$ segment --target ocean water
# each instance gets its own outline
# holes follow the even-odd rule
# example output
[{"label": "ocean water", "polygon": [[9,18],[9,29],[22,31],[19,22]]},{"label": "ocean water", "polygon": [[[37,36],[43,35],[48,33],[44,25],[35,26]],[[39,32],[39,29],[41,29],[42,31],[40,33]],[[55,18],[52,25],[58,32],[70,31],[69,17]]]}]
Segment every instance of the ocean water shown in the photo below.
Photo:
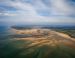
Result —
[{"label": "ocean water", "polygon": [[64,29],[75,29],[75,26],[56,26],[46,25],[23,25],[19,24],[20,25],[15,24],[17,25],[10,24],[6,24],[2,23],[1,25],[0,23],[0,40],[10,39],[11,37],[9,36],[13,34],[11,30],[11,27],[14,26],[18,28],[24,29],[25,28],[31,28],[36,27],[37,28],[37,26],[39,27],[38,28],[42,28],[40,27],[45,28],[51,29],[49,28],[53,28],[57,29],[55,28]]},{"label": "ocean water", "polygon": [[7,35],[8,34],[7,30],[8,28],[4,26],[0,26],[0,40],[5,39],[5,38]]},{"label": "ocean water", "polygon": [[[11,39],[10,35],[12,35],[11,29],[11,25],[12,26],[14,25],[1,24],[0,27],[0,58],[75,58],[75,49],[70,48],[66,46],[63,46],[63,45],[55,47],[47,46],[46,45],[38,47],[37,45],[33,47],[30,47],[27,49],[24,48],[29,44],[31,44],[31,42],[22,40],[17,40],[13,41],[15,40],[10,41],[12,40],[8,40],[6,39]],[[48,26],[44,26],[44,28],[53,28],[49,26]],[[20,25],[17,25],[20,27],[25,27],[26,29],[26,26],[22,25],[24,26]],[[72,27],[65,27],[67,28],[71,28]],[[61,28],[66,28],[64,27],[60,27]],[[55,27],[55,28],[59,28],[59,27]],[[1,41],[4,40],[6,41]]]},{"label": "ocean water", "polygon": [[10,34],[11,34],[10,29],[11,29],[10,26],[4,25],[0,25],[0,40],[8,39]]}]

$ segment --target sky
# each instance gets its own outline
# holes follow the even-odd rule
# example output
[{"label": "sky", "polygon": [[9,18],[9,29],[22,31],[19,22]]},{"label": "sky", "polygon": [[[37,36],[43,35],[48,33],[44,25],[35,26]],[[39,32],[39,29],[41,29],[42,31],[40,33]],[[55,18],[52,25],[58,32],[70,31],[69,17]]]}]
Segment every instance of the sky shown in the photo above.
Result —
[{"label": "sky", "polygon": [[14,23],[12,24],[17,23],[32,24],[54,24],[54,25],[58,24],[63,25],[61,24],[66,25],[75,25],[75,0],[0,0],[0,23],[5,22],[10,23]]}]

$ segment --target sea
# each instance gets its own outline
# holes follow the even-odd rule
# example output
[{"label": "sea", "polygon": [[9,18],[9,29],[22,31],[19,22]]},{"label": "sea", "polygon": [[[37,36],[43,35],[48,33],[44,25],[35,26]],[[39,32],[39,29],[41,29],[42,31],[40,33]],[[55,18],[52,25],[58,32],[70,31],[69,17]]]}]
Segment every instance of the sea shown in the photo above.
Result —
[{"label": "sea", "polygon": [[[20,29],[29,28],[30,27],[31,28],[35,27],[42,28],[51,28],[49,29],[54,28],[61,28],[68,29],[72,29],[75,27],[71,26],[58,26],[44,25],[14,25],[7,24],[3,23],[5,24],[0,24],[0,58],[38,58],[36,57],[41,58],[41,57],[48,58],[75,58],[75,50],[71,48],[64,46],[62,46],[62,45],[58,47],[54,47],[50,46],[50,47],[45,45],[43,46],[38,47],[38,45],[35,46],[30,48],[25,49],[25,46],[27,46],[27,43],[30,43],[23,40],[17,41],[12,41],[10,40],[9,42],[9,39],[14,39],[10,37],[12,36],[9,36],[13,34],[11,30],[13,25],[13,27],[16,26],[15,27]],[[48,52],[49,50],[50,54],[46,55]],[[32,57],[29,57],[30,56]]]},{"label": "sea", "polygon": [[53,25],[54,26],[50,25],[29,25],[25,24],[27,25],[22,24],[24,25],[18,24],[19,25],[15,24],[17,25],[10,24],[12,25],[3,23],[1,24],[0,25],[0,40],[4,40],[12,38],[9,36],[13,34],[11,31],[12,28],[10,27],[14,26],[18,28],[28,28],[31,27],[29,28],[34,27],[38,28],[36,27],[41,28],[49,28],[47,29],[52,28],[58,28],[61,29],[59,28],[68,29],[75,29],[75,26],[64,26],[66,25],[62,26],[64,25],[60,26],[62,25],[57,26]]}]

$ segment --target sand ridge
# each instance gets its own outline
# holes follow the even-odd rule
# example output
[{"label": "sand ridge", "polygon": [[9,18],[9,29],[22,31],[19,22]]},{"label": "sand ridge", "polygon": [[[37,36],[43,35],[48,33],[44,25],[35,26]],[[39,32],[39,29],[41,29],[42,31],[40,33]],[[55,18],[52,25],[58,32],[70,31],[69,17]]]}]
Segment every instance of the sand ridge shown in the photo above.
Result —
[{"label": "sand ridge", "polygon": [[24,38],[14,38],[17,40],[24,40],[32,42],[32,43],[27,46],[30,47],[40,45],[38,46],[45,45],[56,46],[62,44],[66,44],[64,45],[75,47],[74,42],[75,44],[75,40],[68,35],[63,33],[60,33],[50,29],[31,29],[21,30],[13,29],[16,34],[24,34],[31,35],[31,36]]}]

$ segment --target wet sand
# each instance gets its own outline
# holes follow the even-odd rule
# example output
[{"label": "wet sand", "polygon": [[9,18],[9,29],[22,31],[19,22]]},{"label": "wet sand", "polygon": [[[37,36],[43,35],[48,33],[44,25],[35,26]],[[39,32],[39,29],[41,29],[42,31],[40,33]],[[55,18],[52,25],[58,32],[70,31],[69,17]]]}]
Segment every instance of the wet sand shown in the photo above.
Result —
[{"label": "wet sand", "polygon": [[15,40],[23,40],[33,42],[27,46],[30,47],[35,46],[39,45],[39,46],[43,45],[47,45],[50,46],[48,45],[53,46],[61,45],[62,44],[70,47],[75,48],[75,39],[70,37],[69,35],[63,33],[57,32],[53,30],[47,29],[30,29],[26,30],[28,29],[24,30],[21,30],[13,29],[16,35],[17,34],[21,34],[25,35],[23,34],[27,35],[31,35],[31,36],[24,38],[15,38]]}]

